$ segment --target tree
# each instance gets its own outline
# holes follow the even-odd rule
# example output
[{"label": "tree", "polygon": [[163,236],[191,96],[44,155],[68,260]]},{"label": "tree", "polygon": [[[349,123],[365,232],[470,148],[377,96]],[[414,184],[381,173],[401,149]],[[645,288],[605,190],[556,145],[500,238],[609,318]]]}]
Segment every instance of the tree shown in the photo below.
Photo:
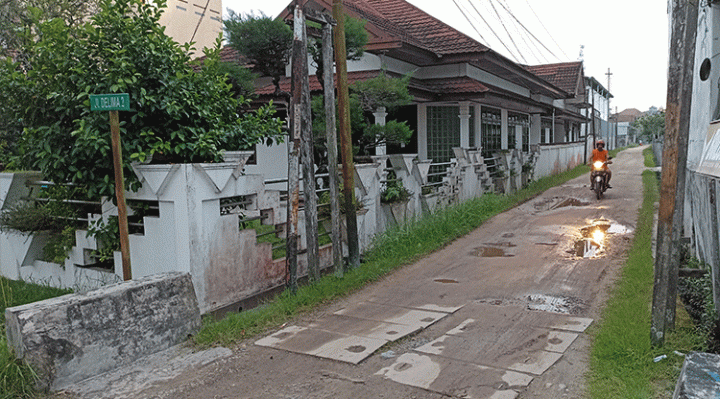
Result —
[{"label": "tree", "polygon": [[638,136],[649,141],[659,139],[663,137],[665,130],[665,112],[663,111],[652,114],[647,113],[632,123],[632,127],[638,132]]},{"label": "tree", "polygon": [[121,133],[127,181],[131,190],[140,187],[129,167],[131,161],[143,161],[151,156],[173,162],[205,162],[220,161],[222,149],[238,149],[252,145],[262,140],[281,138],[281,121],[272,118],[270,108],[240,117],[237,111],[244,99],[236,99],[227,80],[219,65],[219,40],[216,48],[208,51],[206,60],[198,71],[193,70],[188,53],[189,45],[179,45],[166,35],[158,23],[165,1],[157,0],[150,5],[141,0],[102,0],[100,11],[73,32],[63,20],[57,19],[39,23],[37,39],[27,44],[25,49],[32,68],[26,70],[18,63],[6,59],[0,66],[0,98],[3,104],[23,104],[13,108],[11,116],[24,130],[19,143],[19,157],[15,160],[16,166],[42,171],[46,178],[59,183],[70,182],[87,186],[88,197],[111,196],[113,192],[112,161],[107,113],[90,111],[89,94],[129,93],[132,111],[121,114]]},{"label": "tree", "polygon": [[22,50],[33,37],[36,32],[37,23],[51,20],[55,18],[61,18],[69,27],[76,27],[82,24],[85,19],[97,11],[99,0],[0,0],[0,56],[22,57]]},{"label": "tree", "polygon": [[253,14],[240,15],[229,9],[229,17],[224,23],[230,46],[246,57],[253,64],[252,68],[262,75],[272,77],[277,93],[281,92],[279,84],[281,77],[285,75],[285,68],[288,62],[293,39],[293,31],[282,20],[270,18],[262,14],[258,17]]},{"label": "tree", "polygon": [[[379,76],[363,81],[355,82],[350,88],[350,113],[353,141],[359,153],[368,154],[368,150],[380,145],[395,144],[406,144],[410,139],[413,132],[406,123],[388,119],[385,126],[376,125],[368,116],[382,107],[391,112],[401,106],[408,105],[413,101],[408,89],[408,85],[411,75],[406,75],[401,78],[395,78],[388,76],[384,70]],[[314,117],[313,128],[316,143],[320,144],[320,149],[324,147],[325,115],[321,96],[316,96],[313,100],[312,108]]]},{"label": "tree", "polygon": [[[346,49],[346,60],[360,60],[364,53],[364,49],[368,39],[368,35],[365,29],[366,21],[346,16],[344,25]],[[323,76],[324,67],[322,59],[322,42],[321,38],[311,37],[308,44],[308,51],[311,56],[316,69],[316,76],[323,88],[325,87]],[[315,23],[309,23],[309,26],[320,27]]]}]

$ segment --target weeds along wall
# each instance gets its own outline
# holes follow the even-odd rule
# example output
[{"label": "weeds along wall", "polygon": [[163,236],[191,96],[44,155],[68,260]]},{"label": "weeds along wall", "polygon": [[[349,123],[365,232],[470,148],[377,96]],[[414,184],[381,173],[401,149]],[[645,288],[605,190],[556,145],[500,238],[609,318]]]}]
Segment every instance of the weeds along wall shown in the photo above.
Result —
[{"label": "weeds along wall", "polygon": [[[141,183],[141,190],[125,194],[136,213],[131,224],[130,247],[132,277],[137,278],[167,272],[189,272],[192,278],[201,312],[205,313],[222,308],[284,285],[287,277],[284,250],[285,225],[287,218],[287,195],[274,181],[272,190],[266,187],[264,175],[244,173],[245,157],[234,161],[212,164],[134,165],[134,171]],[[357,213],[361,251],[366,251],[372,244],[373,238],[391,226],[443,207],[480,196],[487,192],[504,192],[518,189],[531,180],[575,166],[582,144],[571,150],[565,146],[536,147],[536,153],[526,154],[514,151],[498,154],[495,167],[503,170],[501,178],[493,178],[480,151],[456,148],[454,159],[440,168],[439,172],[431,173],[431,161],[418,161],[415,154],[374,156],[371,163],[356,164],[355,191],[360,207]],[[75,244],[62,264],[42,261],[42,251],[49,237],[42,232],[24,235],[13,232],[0,232],[0,273],[6,277],[85,291],[123,280],[121,258],[117,251],[105,268],[99,267],[93,254],[102,246],[81,227],[75,233]],[[31,195],[28,184],[41,178],[38,173],[0,173],[0,210]],[[118,210],[108,199],[102,202],[100,213],[87,215],[89,224],[116,216]],[[300,243],[299,276],[307,275],[307,262],[303,251],[306,247],[304,220],[303,215],[299,219]],[[383,202],[383,193],[390,180],[406,194],[394,202]],[[330,267],[332,259],[331,244],[321,245],[320,268]],[[536,163],[544,158],[555,165],[552,170],[536,169]],[[331,231],[328,219],[320,222],[324,231]]]}]

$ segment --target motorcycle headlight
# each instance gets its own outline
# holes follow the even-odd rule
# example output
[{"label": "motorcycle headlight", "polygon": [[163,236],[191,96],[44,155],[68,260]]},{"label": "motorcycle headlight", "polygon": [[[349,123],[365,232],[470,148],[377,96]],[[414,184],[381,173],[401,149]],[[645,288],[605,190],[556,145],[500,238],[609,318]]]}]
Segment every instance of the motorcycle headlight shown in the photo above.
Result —
[{"label": "motorcycle headlight", "polygon": [[603,166],[603,162],[599,161],[595,161],[593,165],[595,169],[601,169]]}]

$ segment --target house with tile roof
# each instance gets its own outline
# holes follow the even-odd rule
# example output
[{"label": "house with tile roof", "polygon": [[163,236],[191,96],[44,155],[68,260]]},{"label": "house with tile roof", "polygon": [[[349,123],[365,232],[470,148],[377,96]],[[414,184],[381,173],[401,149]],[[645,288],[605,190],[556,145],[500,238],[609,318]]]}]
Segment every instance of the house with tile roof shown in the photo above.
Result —
[{"label": "house with tile roof", "polygon": [[[369,39],[362,60],[348,62],[348,79],[350,83],[374,77],[385,71],[392,76],[412,75],[408,89],[415,99],[413,103],[386,117],[406,121],[415,132],[410,143],[403,148],[388,148],[390,152],[415,153],[422,160],[432,159],[435,163],[448,163],[455,155],[454,148],[480,149],[487,158],[498,152],[516,151],[528,154],[533,146],[580,142],[583,124],[588,120],[580,110],[587,104],[582,62],[533,66],[520,65],[403,0],[345,0],[345,14],[365,21]],[[321,12],[332,11],[332,0],[304,0],[302,6]],[[273,98],[275,89],[271,83],[257,89],[257,94],[265,101]],[[322,88],[312,72],[310,78],[311,92],[319,95]],[[291,5],[278,16],[291,23],[293,16]],[[281,90],[290,91],[290,76],[281,79]]]}]

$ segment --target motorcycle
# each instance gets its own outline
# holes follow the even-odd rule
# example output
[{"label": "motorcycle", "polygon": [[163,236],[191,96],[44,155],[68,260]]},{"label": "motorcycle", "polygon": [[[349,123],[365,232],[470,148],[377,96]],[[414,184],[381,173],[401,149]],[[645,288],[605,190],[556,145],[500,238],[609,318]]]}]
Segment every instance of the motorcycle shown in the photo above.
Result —
[{"label": "motorcycle", "polygon": [[597,199],[600,200],[603,196],[608,187],[607,181],[608,173],[605,168],[606,165],[613,163],[610,161],[595,161],[592,166],[591,176],[592,184],[592,189],[596,194]]}]

